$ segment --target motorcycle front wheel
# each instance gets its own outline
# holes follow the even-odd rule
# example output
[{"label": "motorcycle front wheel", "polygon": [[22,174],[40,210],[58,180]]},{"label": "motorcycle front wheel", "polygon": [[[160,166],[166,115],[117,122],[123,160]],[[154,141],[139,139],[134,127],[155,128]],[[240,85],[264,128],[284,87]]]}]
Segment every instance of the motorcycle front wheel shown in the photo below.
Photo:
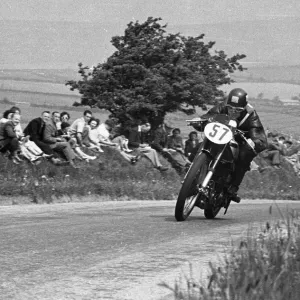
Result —
[{"label": "motorcycle front wheel", "polygon": [[185,178],[179,193],[176,204],[175,211],[175,217],[177,221],[183,221],[189,216],[193,209],[197,199],[199,195],[198,185],[201,184],[207,174],[208,169],[208,165],[210,160],[206,153],[203,152],[196,156]]}]

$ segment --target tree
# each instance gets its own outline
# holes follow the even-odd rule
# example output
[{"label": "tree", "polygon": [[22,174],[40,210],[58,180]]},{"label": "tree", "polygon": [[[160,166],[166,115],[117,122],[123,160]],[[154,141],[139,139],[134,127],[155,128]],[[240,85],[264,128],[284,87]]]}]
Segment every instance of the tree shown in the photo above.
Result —
[{"label": "tree", "polygon": [[104,63],[98,64],[93,70],[79,62],[79,72],[82,78],[78,81],[71,80],[66,83],[73,90],[78,90],[81,95],[81,104],[98,107],[107,110],[122,123],[141,116],[147,116],[152,125],[156,123],[162,123],[166,114],[171,112],[182,111],[188,114],[195,113],[195,108],[211,101],[216,97],[223,96],[223,92],[217,89],[220,85],[232,83],[229,74],[237,70],[244,71],[243,67],[239,62],[245,55],[237,54],[229,58],[223,51],[212,51],[215,42],[203,42],[204,34],[194,37],[186,37],[179,33],[173,34],[165,32],[167,25],[160,25],[161,19],[149,17],[144,23],[129,22],[123,36],[114,36],[111,41],[116,50]]}]

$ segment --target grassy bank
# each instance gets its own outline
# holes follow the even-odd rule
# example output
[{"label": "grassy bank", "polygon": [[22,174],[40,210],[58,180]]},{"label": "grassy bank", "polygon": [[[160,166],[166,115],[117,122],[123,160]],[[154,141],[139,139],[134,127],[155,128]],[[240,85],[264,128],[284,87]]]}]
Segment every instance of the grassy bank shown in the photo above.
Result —
[{"label": "grassy bank", "polygon": [[[102,196],[112,200],[120,199],[158,200],[162,199],[167,200],[176,199],[180,188],[182,178],[170,167],[167,172],[161,173],[156,169],[152,165],[146,158],[142,158],[136,165],[132,165],[123,158],[113,149],[105,148],[103,153],[99,154],[97,159],[88,163],[84,162],[78,162],[80,169],[74,169],[70,166],[58,167],[46,161],[36,166],[25,162],[19,165],[15,165],[5,157],[0,156],[0,166],[1,170],[0,179],[0,195],[7,196],[23,196],[30,197],[33,202],[44,202],[49,203],[60,197],[74,195],[81,197],[88,195]],[[256,199],[287,199],[296,200],[300,198],[299,181],[289,164],[283,163],[282,170],[268,169],[262,173],[256,171],[248,172],[240,189],[241,198]],[[167,161],[160,157],[163,164],[168,165]]]},{"label": "grassy bank", "polygon": [[33,202],[52,202],[53,198],[58,198],[64,195],[75,195],[79,196],[92,195],[107,196],[111,199],[119,199],[123,198],[136,199],[174,199],[180,184],[180,179],[174,170],[171,169],[165,173],[161,173],[156,169],[153,168],[150,162],[143,158],[135,165],[132,165],[121,157],[119,153],[111,149],[106,148],[104,153],[97,159],[88,163],[84,162],[77,162],[81,169],[74,169],[69,166],[59,167],[45,161],[36,166],[25,162],[19,165],[15,165],[4,157],[0,157],[0,167],[2,171],[0,175],[1,184],[0,187],[0,195],[9,196],[27,196],[31,197]]},{"label": "grassy bank", "polygon": [[174,295],[174,299],[205,300],[221,299],[226,300],[296,300],[300,299],[300,218],[298,213],[290,211],[286,216],[272,224],[267,223],[263,229],[257,232],[249,230],[248,236],[243,238],[238,245],[232,247],[232,249],[219,264],[209,264],[209,275],[206,282],[197,282],[191,278],[187,278],[176,283],[174,287],[164,285],[173,291]]}]

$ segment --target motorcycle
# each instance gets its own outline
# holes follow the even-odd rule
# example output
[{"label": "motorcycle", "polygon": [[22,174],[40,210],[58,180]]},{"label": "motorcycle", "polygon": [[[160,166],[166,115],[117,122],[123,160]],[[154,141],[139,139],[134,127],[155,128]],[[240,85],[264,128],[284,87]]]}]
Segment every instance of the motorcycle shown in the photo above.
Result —
[{"label": "motorcycle", "polygon": [[239,153],[239,143],[245,143],[255,152],[254,148],[245,136],[245,132],[237,129],[237,121],[230,119],[227,115],[219,114],[207,119],[198,118],[187,121],[189,126],[193,126],[197,131],[204,132],[204,139],[191,165],[184,178],[177,200],[175,210],[175,217],[177,221],[184,221],[191,213],[194,207],[197,206],[204,211],[204,216],[208,219],[214,219],[222,208],[225,208],[224,216],[225,215],[231,202],[231,196],[228,192],[228,188],[230,187],[235,166]]}]

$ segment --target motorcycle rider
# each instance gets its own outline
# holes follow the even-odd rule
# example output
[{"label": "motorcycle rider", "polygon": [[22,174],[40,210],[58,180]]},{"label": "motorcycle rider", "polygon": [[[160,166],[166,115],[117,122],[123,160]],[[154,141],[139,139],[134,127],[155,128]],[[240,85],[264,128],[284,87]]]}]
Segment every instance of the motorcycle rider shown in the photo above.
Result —
[{"label": "motorcycle rider", "polygon": [[[236,167],[233,176],[231,185],[228,190],[228,192],[232,201],[239,203],[241,199],[237,194],[237,192],[246,172],[250,169],[250,165],[255,156],[267,148],[267,138],[262,124],[257,113],[247,100],[247,94],[242,88],[236,88],[231,90],[225,101],[213,107],[205,114],[199,118],[207,120],[217,114],[227,114],[232,120],[236,120],[238,129],[244,132],[248,142],[252,146],[250,147],[244,140],[238,141],[239,147],[239,154],[236,163]],[[255,149],[256,153],[251,149],[251,147]]]}]

